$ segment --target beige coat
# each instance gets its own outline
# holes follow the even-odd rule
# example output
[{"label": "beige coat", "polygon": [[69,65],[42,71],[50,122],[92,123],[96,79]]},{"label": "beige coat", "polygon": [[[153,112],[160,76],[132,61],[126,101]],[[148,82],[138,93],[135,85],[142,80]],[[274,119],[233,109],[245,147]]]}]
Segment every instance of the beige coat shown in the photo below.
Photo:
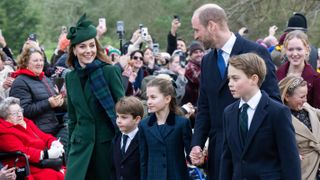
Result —
[{"label": "beige coat", "polygon": [[301,122],[296,118],[297,117],[292,116],[292,122],[295,129],[296,135],[296,139],[299,150],[300,155],[302,155],[303,159],[301,160],[301,164],[302,180],[315,180],[320,161],[320,109],[313,108],[309,104],[305,103],[303,107],[303,109],[304,109],[308,112],[311,123],[312,128],[312,132]]}]

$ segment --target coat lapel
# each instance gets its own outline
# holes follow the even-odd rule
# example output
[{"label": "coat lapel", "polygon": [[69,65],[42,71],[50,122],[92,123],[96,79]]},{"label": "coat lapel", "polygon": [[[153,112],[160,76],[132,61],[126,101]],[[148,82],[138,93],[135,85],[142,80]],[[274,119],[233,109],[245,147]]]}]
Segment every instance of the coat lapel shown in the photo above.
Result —
[{"label": "coat lapel", "polygon": [[158,140],[164,144],[165,144],[165,138],[174,130],[175,120],[175,114],[170,112],[167,118],[166,122],[166,126],[163,132],[163,134],[161,134],[158,127],[157,126],[157,122],[156,115],[154,114],[151,115],[149,119],[148,125],[150,126],[149,130],[151,134],[155,136]]},{"label": "coat lapel", "polygon": [[138,133],[140,132],[138,132],[133,139],[130,144],[123,158],[122,157],[121,163],[123,163],[138,147],[138,138],[139,134]]},{"label": "coat lapel", "polygon": [[238,151],[241,152],[243,148],[243,147],[239,130],[239,102],[241,101],[237,101],[233,108],[229,113],[230,114],[230,118],[228,120],[232,122],[229,122],[232,129],[231,133],[233,134],[230,136],[235,138],[234,141],[236,143]]},{"label": "coat lapel", "polygon": [[175,118],[176,118],[174,113],[169,113],[169,115],[168,115],[166,123],[167,125],[165,128],[165,129],[163,133],[163,139],[167,139],[166,138],[174,129],[175,122]]},{"label": "coat lapel", "polygon": [[253,116],[253,117],[248,133],[246,141],[243,152],[243,156],[244,155],[252,141],[254,136],[262,123],[264,121],[267,114],[266,107],[268,105],[268,101],[267,96],[264,92],[262,92],[262,96],[258,105]]},{"label": "coat lapel", "polygon": [[319,137],[319,122],[317,116],[316,118],[314,112],[309,108],[311,108],[310,105],[306,104],[303,107],[308,113],[312,128],[312,132],[299,120],[294,116],[292,114],[292,122],[294,126],[296,134],[297,134],[311,140],[315,142],[317,142],[317,138],[315,137]]},{"label": "coat lapel", "polygon": [[[241,39],[242,37],[238,34],[236,34],[236,39],[235,43],[233,47],[229,58],[233,56],[234,55],[242,54],[242,48],[243,50],[242,43],[242,39]],[[228,82],[227,74],[227,70],[226,71],[225,75],[224,75],[220,85],[219,88],[220,91]],[[229,62],[226,66],[227,69],[228,69],[229,64]]]},{"label": "coat lapel", "polygon": [[316,141],[311,131],[301,122],[296,117],[292,115],[292,122],[294,126],[295,130],[295,133],[306,138],[311,140]]},{"label": "coat lapel", "polygon": [[[79,101],[79,105],[81,105],[82,106],[78,106],[83,110],[81,111],[85,112],[94,119],[91,113],[90,108],[88,105],[87,100],[86,102],[87,96],[82,88],[76,89],[75,89],[72,87],[71,87],[67,90],[69,91],[73,91],[70,93],[74,94],[74,97],[77,97],[77,101]],[[74,83],[74,87],[81,87],[81,85],[80,80],[75,71],[73,71],[72,74],[70,72],[70,78],[69,80]]]}]

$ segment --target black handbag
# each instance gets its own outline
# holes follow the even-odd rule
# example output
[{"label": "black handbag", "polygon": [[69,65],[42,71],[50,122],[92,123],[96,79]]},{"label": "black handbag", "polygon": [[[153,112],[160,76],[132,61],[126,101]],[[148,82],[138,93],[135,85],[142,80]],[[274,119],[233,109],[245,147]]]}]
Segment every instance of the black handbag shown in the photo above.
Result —
[{"label": "black handbag", "polygon": [[36,166],[42,168],[50,168],[55,170],[58,171],[61,169],[64,163],[64,162],[63,158],[58,158],[54,159],[44,159],[39,162]]}]

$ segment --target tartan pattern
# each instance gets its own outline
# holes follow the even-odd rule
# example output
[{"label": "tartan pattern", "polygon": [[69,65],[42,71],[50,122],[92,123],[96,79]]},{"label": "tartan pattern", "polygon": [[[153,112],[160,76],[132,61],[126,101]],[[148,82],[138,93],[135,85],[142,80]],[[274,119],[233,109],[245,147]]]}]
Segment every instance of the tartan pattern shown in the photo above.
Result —
[{"label": "tartan pattern", "polygon": [[88,64],[83,70],[77,60],[76,62],[76,66],[75,66],[77,70],[81,77],[82,76],[89,75],[90,85],[90,87],[93,93],[106,112],[112,123],[115,128],[117,129],[116,120],[115,107],[115,103],[112,96],[108,83],[104,77],[103,66],[108,65],[105,63],[98,59],[95,59],[92,63]]},{"label": "tartan pattern", "polygon": [[245,144],[246,139],[248,131],[248,118],[247,111],[249,107],[249,105],[245,103],[245,104],[242,105],[240,115],[239,117],[240,121],[240,131],[243,144]]}]

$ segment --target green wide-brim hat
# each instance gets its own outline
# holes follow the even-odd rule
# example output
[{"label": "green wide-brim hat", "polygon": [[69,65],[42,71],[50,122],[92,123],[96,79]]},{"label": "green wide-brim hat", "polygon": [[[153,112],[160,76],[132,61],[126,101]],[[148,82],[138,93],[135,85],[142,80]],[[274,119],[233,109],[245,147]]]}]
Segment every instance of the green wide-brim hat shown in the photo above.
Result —
[{"label": "green wide-brim hat", "polygon": [[70,27],[69,31],[67,35],[67,39],[69,39],[71,44],[71,45],[75,45],[87,40],[91,39],[96,37],[97,33],[97,31],[90,21],[86,20],[86,14],[82,15],[84,16],[81,16],[77,23],[75,27]]}]

